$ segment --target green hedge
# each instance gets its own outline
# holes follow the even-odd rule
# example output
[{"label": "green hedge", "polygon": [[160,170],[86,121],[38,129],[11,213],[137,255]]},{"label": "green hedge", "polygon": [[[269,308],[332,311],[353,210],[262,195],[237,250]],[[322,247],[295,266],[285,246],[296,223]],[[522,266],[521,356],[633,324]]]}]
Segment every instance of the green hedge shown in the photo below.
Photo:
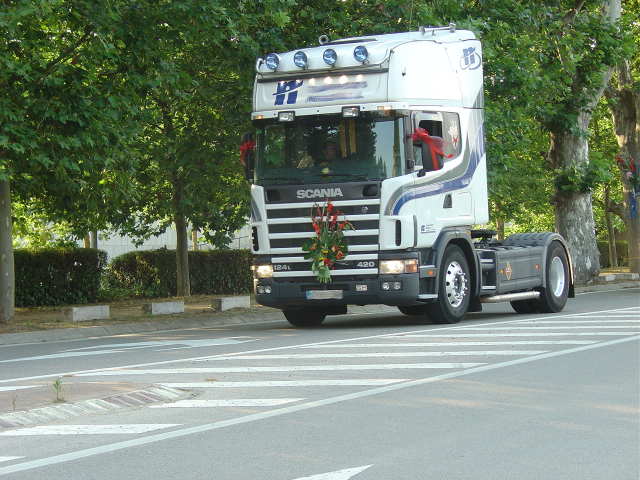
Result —
[{"label": "green hedge", "polygon": [[47,306],[96,302],[98,297],[101,278],[106,264],[107,256],[106,252],[94,249],[74,248],[48,248],[35,250],[25,249],[18,249],[14,250],[15,269],[16,307]]},{"label": "green hedge", "polygon": [[[113,259],[107,270],[108,285],[112,287],[126,289],[137,296],[150,297],[176,296],[176,250],[161,249],[159,250],[129,252]],[[250,292],[252,288],[252,277],[251,272],[252,256],[248,250],[214,250],[210,251],[189,251],[191,294],[237,294]]]},{"label": "green hedge", "polygon": [[[616,245],[618,261],[618,266],[628,266],[628,249],[626,241],[616,241]],[[600,254],[600,261],[601,267],[606,268],[611,267],[609,256],[608,241],[598,241],[597,243]]]}]

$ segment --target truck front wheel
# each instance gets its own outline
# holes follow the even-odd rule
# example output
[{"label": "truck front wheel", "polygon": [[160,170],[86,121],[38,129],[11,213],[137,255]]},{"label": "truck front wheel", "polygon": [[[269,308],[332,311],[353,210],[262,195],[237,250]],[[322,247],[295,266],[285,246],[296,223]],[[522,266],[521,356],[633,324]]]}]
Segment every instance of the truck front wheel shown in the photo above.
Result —
[{"label": "truck front wheel", "polygon": [[549,246],[547,252],[545,278],[545,288],[541,288],[541,294],[538,303],[540,311],[546,313],[552,313],[561,311],[564,307],[567,301],[570,281],[569,270],[569,262],[564,247],[557,241],[553,241]]},{"label": "truck front wheel", "polygon": [[438,302],[426,304],[427,317],[434,323],[457,323],[462,319],[468,310],[470,301],[471,279],[467,260],[462,250],[457,245],[449,245],[445,251],[439,276],[438,295]]},{"label": "truck front wheel", "polygon": [[293,326],[300,328],[307,328],[320,326],[327,315],[321,311],[308,309],[291,309],[289,310],[283,310],[283,313],[288,322]]}]

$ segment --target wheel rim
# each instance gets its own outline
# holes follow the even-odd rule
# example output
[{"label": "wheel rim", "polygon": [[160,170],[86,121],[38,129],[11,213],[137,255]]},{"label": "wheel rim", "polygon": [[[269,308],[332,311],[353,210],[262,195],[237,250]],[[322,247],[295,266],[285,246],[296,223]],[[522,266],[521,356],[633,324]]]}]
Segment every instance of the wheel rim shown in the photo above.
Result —
[{"label": "wheel rim", "polygon": [[455,261],[452,261],[447,268],[445,279],[445,290],[448,301],[453,308],[457,308],[463,303],[467,290],[467,277],[465,272],[459,263]]},{"label": "wheel rim", "polygon": [[560,297],[564,291],[565,283],[565,271],[563,262],[561,258],[556,256],[552,259],[550,267],[549,276],[549,287],[553,293],[554,297]]}]

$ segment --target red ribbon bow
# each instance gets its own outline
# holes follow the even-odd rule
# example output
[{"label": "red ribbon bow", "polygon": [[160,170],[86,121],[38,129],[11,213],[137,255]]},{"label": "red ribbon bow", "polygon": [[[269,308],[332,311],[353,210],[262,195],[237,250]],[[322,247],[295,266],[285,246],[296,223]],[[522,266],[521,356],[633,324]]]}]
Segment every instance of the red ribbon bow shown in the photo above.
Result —
[{"label": "red ribbon bow", "polygon": [[433,170],[441,169],[437,156],[439,155],[447,158],[451,158],[454,156],[450,154],[448,155],[443,152],[443,141],[441,137],[430,136],[427,130],[417,127],[412,135],[412,140],[416,142],[420,141],[427,144],[429,147],[432,159],[432,164]]},{"label": "red ribbon bow", "polygon": [[254,150],[256,145],[255,141],[249,140],[246,141],[240,145],[240,161],[242,165],[246,166],[246,157],[249,152]]}]

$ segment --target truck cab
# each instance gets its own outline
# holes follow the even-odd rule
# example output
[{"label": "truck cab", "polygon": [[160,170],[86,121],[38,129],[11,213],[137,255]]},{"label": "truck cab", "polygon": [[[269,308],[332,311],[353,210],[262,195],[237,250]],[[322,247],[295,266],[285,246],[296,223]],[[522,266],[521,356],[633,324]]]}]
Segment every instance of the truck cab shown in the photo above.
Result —
[{"label": "truck cab", "polygon": [[[449,27],[430,27],[411,32],[330,40],[321,36],[319,45],[257,59],[252,118],[255,129],[255,146],[247,165],[251,186],[251,221],[256,297],[260,304],[281,308],[290,322],[298,326],[318,325],[326,315],[345,313],[347,305],[384,304],[397,306],[405,313],[441,322],[459,321],[469,309],[479,310],[480,300],[513,291],[517,282],[507,287],[512,278],[533,277],[517,290],[513,302],[539,303],[541,291],[528,289],[543,286],[543,257],[554,240],[566,255],[562,268],[563,285],[559,296],[566,295],[571,287],[570,262],[564,241],[555,234],[546,234],[543,247],[514,274],[512,265],[521,263],[517,258],[506,261],[513,273],[499,285],[500,255],[490,237],[471,230],[472,226],[488,222],[487,174],[483,127],[482,47],[472,32]],[[311,222],[312,209],[331,202],[355,228],[345,231],[349,254],[332,268],[330,284],[317,282],[301,244],[314,235]],[[531,251],[532,246],[515,244],[503,251]]]}]

